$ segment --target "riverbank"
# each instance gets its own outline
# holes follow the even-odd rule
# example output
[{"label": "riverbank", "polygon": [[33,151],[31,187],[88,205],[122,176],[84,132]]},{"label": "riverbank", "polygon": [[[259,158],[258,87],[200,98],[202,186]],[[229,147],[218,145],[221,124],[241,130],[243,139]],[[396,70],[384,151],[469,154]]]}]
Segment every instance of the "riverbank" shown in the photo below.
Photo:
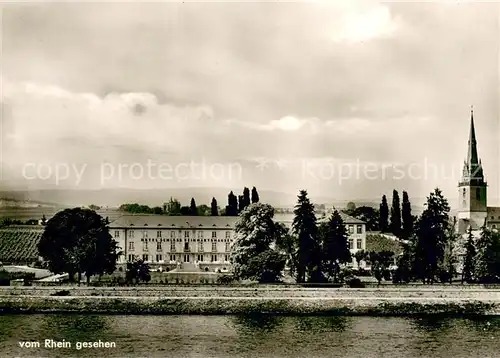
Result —
[{"label": "riverbank", "polygon": [[115,314],[159,314],[172,315],[187,314],[210,315],[261,313],[300,315],[359,315],[382,316],[441,315],[500,315],[500,290],[492,289],[465,290],[455,289],[411,289],[399,288],[395,289],[299,288],[270,288],[206,287],[141,287],[119,288],[71,287],[47,288],[13,287],[0,289],[0,313],[92,313]]}]

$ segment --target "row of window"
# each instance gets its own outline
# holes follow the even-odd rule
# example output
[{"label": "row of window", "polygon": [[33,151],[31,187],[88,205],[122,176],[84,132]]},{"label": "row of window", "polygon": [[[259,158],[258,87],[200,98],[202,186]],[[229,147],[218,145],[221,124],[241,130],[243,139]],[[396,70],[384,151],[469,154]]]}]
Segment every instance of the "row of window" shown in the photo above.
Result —
[{"label": "row of window", "polygon": [[[361,234],[363,233],[363,229],[362,225],[358,224],[357,226],[356,224],[356,232],[357,234]],[[348,225],[349,234],[353,234],[354,232],[354,225]]]},{"label": "row of window", "polygon": [[[120,237],[120,232],[119,230],[115,230],[114,235],[115,239]],[[227,239],[231,238],[231,231],[226,231],[225,234],[225,238]],[[190,237],[190,232],[192,231],[184,231],[184,235],[185,239]],[[204,238],[204,232],[202,231],[198,231],[198,238]],[[148,231],[143,229],[142,234],[143,237],[148,237]],[[156,235],[157,239],[162,237],[162,232],[163,231],[159,230]],[[176,232],[171,230],[170,235],[171,238],[176,238]],[[211,236],[213,238],[217,238],[217,231],[212,231]],[[130,230],[132,231],[129,231],[129,236],[130,238],[134,238],[134,230]]]},{"label": "row of window", "polygon": [[[156,242],[156,250],[158,251],[162,251],[163,249],[161,240],[160,242]],[[144,241],[142,246],[142,250],[144,251],[148,251],[149,247],[147,241]],[[135,243],[131,241],[129,244],[128,250],[130,251],[134,251],[135,249]],[[198,249],[199,253],[204,251],[204,246],[202,242],[198,242]],[[226,241],[225,246],[225,252],[229,252],[231,248],[231,243]],[[176,246],[174,241],[172,241],[170,246],[170,250],[171,252],[175,252],[176,250]],[[217,244],[216,242],[212,242],[211,248],[213,252],[217,252]],[[190,251],[190,246],[188,242],[184,242],[184,251]]]},{"label": "row of window", "polygon": [[145,241],[154,242],[201,242],[231,242],[234,240],[230,239],[173,239],[171,240],[167,238],[168,239],[156,238],[141,238],[140,240],[141,242]]},{"label": "row of window", "polygon": [[[220,257],[216,254],[208,255],[199,254],[196,258],[198,262],[217,262]],[[190,262],[190,256],[192,256],[188,254],[182,255],[171,255],[173,254],[164,257],[167,258],[172,262],[179,262],[181,261],[186,262]],[[165,260],[162,254],[157,254],[155,262],[161,262]],[[142,260],[148,262],[150,261],[150,256],[147,254],[142,255]],[[136,255],[130,254],[128,256],[128,261],[134,261],[137,257]],[[229,255],[225,254],[224,257],[224,262],[229,262]],[[153,257],[151,255],[151,260]]]},{"label": "row of window", "polygon": [[356,247],[354,247],[354,243],[355,243],[353,239],[349,239],[349,248],[350,250],[357,249],[359,250],[363,249],[362,244],[362,239],[357,239],[356,242]]}]

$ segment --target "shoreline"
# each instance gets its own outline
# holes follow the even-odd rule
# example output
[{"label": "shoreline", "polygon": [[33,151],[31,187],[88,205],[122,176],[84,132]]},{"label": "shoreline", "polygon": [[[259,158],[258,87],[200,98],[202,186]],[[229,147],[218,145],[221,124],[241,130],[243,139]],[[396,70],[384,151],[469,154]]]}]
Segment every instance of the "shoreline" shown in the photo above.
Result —
[{"label": "shoreline", "polygon": [[295,315],[366,316],[432,316],[436,315],[469,316],[500,316],[500,299],[475,299],[432,297],[385,297],[337,297],[333,298],[295,297],[186,297],[120,296],[42,296],[13,295],[11,296],[0,296],[0,314],[59,314],[63,313],[74,314],[95,314],[162,315],[231,315],[254,314]]}]

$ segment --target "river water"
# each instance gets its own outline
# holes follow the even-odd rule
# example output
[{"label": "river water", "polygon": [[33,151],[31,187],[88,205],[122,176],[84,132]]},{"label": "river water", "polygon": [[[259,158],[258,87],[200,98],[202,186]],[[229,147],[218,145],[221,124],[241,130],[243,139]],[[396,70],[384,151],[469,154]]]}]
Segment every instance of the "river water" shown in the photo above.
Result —
[{"label": "river water", "polygon": [[[467,319],[463,318],[425,318],[335,317],[245,316],[149,316],[105,315],[0,315],[0,357],[214,357],[390,357],[500,357],[500,318]],[[72,347],[62,348],[44,348],[46,339],[69,342]],[[78,342],[100,342],[108,342],[109,348],[77,348]],[[40,348],[28,348],[26,342],[40,343]]]}]

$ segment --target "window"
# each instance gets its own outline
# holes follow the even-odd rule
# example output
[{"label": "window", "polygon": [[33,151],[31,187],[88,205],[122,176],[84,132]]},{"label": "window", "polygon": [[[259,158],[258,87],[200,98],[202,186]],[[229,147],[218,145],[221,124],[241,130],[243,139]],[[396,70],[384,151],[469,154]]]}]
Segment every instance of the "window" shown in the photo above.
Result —
[{"label": "window", "polygon": [[134,238],[134,230],[131,230],[129,233],[130,238]]},{"label": "window", "polygon": [[147,231],[143,231],[143,237],[146,238],[148,237],[148,232]]},{"label": "window", "polygon": [[198,256],[197,254],[197,259],[199,262],[203,262],[203,256],[204,255],[200,254]]},{"label": "window", "polygon": [[171,231],[170,236],[172,239],[175,239],[175,231]]},{"label": "window", "polygon": [[129,242],[129,249],[130,251],[134,251],[134,242]]},{"label": "window", "polygon": [[203,242],[199,242],[198,245],[198,250],[199,252],[203,252],[204,251],[204,247]]},{"label": "window", "polygon": [[217,255],[211,255],[211,262],[216,262],[217,260]]},{"label": "window", "polygon": [[162,255],[161,254],[157,254],[156,257],[156,261],[159,262],[163,260],[162,257]]},{"label": "window", "polygon": [[212,251],[215,252],[217,251],[217,246],[216,248],[217,244],[216,242],[212,242]]},{"label": "window", "polygon": [[362,234],[363,231],[362,226],[363,225],[357,225],[357,234]]},{"label": "window", "polygon": [[131,262],[135,261],[135,255],[129,254],[128,257],[128,261]]},{"label": "window", "polygon": [[161,238],[162,237],[162,233],[159,229],[159,231],[157,231],[157,238]]},{"label": "window", "polygon": [[189,242],[184,242],[184,251],[189,251]]},{"label": "window", "polygon": [[349,234],[353,234],[354,232],[354,225],[349,225]]},{"label": "window", "polygon": [[171,252],[175,252],[176,250],[175,245],[175,241],[171,241],[170,246],[170,250]]},{"label": "window", "polygon": [[148,251],[148,243],[149,242],[145,241],[143,243],[143,251]]},{"label": "window", "polygon": [[157,251],[162,251],[162,243],[163,242],[159,241],[157,243]]},{"label": "window", "polygon": [[120,234],[119,236],[120,232],[118,230],[114,232],[114,236],[115,238],[119,238]]},{"label": "window", "polygon": [[353,239],[349,239],[349,249],[352,250],[353,248]]},{"label": "window", "polygon": [[466,194],[466,190],[464,187],[463,192],[463,197],[465,200]]},{"label": "window", "polygon": [[176,259],[175,260],[175,255],[170,255],[170,261],[175,261]]},{"label": "window", "polygon": [[149,261],[148,255],[147,254],[143,254],[143,261]]},{"label": "window", "polygon": [[198,233],[198,237],[199,239],[203,239],[204,235],[203,236],[203,231],[199,231]]},{"label": "window", "polygon": [[189,231],[185,231],[184,236],[184,238],[189,238]]},{"label": "window", "polygon": [[230,251],[230,244],[231,243],[227,242],[225,244],[225,251],[228,252]]},{"label": "window", "polygon": [[228,262],[229,262],[229,255],[225,255],[225,261]]},{"label": "window", "polygon": [[491,226],[493,227],[491,228],[496,229],[496,225],[495,224]]},{"label": "window", "polygon": [[226,231],[225,236],[226,239],[230,239],[231,234],[230,231]]},{"label": "window", "polygon": [[476,188],[476,200],[481,200],[481,190],[480,188]]},{"label": "window", "polygon": [[191,255],[187,254],[185,255],[184,256],[184,262],[189,262],[189,256]]},{"label": "window", "polygon": [[217,232],[216,231],[212,231],[212,238],[217,238]]},{"label": "window", "polygon": [[362,239],[357,239],[357,249],[361,250],[362,248],[363,250],[362,245]]}]

